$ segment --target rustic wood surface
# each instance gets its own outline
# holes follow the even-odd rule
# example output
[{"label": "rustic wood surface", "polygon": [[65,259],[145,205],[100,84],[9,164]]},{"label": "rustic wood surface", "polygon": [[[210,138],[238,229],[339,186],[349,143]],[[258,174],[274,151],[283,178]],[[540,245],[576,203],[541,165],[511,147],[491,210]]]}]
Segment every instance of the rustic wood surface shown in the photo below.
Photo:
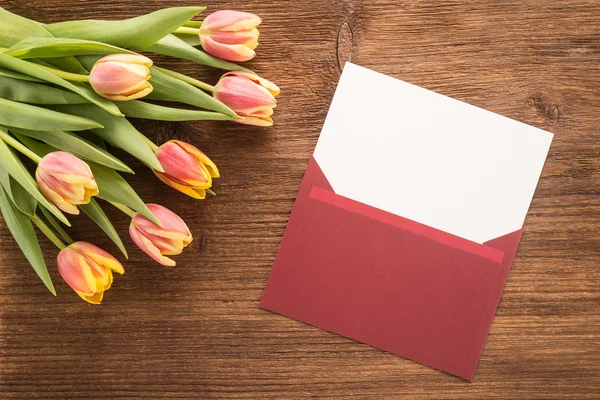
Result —
[{"label": "rustic wood surface", "polygon": [[[286,1],[208,1],[212,10],[235,7],[262,15],[260,55],[248,65],[282,87],[274,128],[257,129],[226,123],[137,123],[139,128],[159,141],[177,137],[195,143],[217,161],[223,176],[216,185],[217,197],[198,203],[164,187],[139,163],[124,157],[138,172],[131,180],[146,201],[166,204],[187,221],[197,240],[178,258],[175,270],[156,266],[127,240],[131,254],[124,277],[119,276],[100,307],[81,302],[52,268],[59,296],[52,298],[27,264],[2,221],[0,227],[0,399],[106,399],[363,398],[600,398],[600,4],[595,0],[521,0],[451,1],[325,0]],[[526,223],[526,229],[473,383],[257,308],[309,157],[316,143],[343,64],[348,59],[362,65],[555,133],[555,138]],[[121,18],[134,16],[167,6],[192,5],[193,1],[128,0],[0,0],[1,7],[43,22],[85,18]],[[73,236],[93,241],[115,254],[118,250],[84,217],[79,217]],[[218,72],[206,74],[200,66],[158,57],[156,62],[189,74],[216,80]],[[108,210],[124,237],[129,222],[115,210]],[[56,253],[49,241],[42,241],[51,266]]]}]

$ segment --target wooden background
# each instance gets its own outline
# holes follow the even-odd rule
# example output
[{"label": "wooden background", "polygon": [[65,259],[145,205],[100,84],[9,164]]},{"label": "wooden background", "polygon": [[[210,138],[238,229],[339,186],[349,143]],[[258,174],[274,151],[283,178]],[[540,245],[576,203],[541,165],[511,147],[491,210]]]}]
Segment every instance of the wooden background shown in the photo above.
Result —
[{"label": "wooden background", "polygon": [[[600,398],[600,2],[593,0],[388,1],[384,0],[291,1],[245,0],[208,3],[211,9],[234,8],[255,12],[264,18],[258,57],[248,65],[282,87],[274,128],[257,129],[226,123],[137,123],[139,129],[160,141],[172,138],[188,139],[209,154],[218,164],[223,176],[215,186],[219,196],[199,203],[163,187],[144,166],[125,156],[138,173],[131,180],[146,201],[166,204],[188,222],[197,240],[178,258],[176,269],[163,269],[131,246],[125,276],[117,278],[102,307],[85,304],[61,280],[52,265],[56,252],[48,242],[42,242],[60,296],[50,296],[17,248],[4,225],[0,224],[0,399],[147,399],[370,398]],[[527,227],[472,384],[463,380],[306,325],[259,309],[258,303],[309,158],[316,144],[343,62],[348,60],[555,133],[554,142],[526,223]],[[194,4],[184,0],[87,1],[67,0],[0,0],[0,5],[16,13],[45,22],[84,18],[121,18],[139,15],[166,6]],[[117,249],[83,216],[72,235],[98,243],[116,255]],[[193,63],[157,58],[157,62],[185,73],[217,80],[218,72],[207,73]],[[115,210],[108,210],[124,236],[129,222]]]}]

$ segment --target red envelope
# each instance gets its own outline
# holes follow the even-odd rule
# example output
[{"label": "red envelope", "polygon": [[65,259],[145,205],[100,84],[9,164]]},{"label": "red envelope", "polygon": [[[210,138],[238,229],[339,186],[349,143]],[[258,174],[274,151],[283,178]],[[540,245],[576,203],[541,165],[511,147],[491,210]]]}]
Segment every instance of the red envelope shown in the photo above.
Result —
[{"label": "red envelope", "polygon": [[260,304],[262,308],[278,313],[470,380],[473,375],[521,237],[522,230],[479,244],[336,194],[315,160],[311,158]]}]

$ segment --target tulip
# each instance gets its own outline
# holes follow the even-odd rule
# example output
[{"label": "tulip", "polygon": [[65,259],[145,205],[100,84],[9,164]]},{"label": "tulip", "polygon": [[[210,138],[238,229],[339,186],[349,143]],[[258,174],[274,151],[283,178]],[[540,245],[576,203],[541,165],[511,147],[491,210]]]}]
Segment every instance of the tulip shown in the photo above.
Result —
[{"label": "tulip", "polygon": [[263,21],[257,16],[250,13],[228,10],[222,10],[214,13],[205,18],[199,30],[200,41],[201,45],[205,51],[214,56],[228,61],[239,62],[247,61],[253,58],[256,54],[254,50],[258,45],[259,32],[257,26]]},{"label": "tulip", "polygon": [[110,288],[113,281],[113,271],[123,275],[124,271],[122,264],[116,259],[108,253],[94,245],[87,242],[76,242],[61,250],[57,258],[58,268],[59,272],[68,285],[84,300],[92,304],[100,304],[103,298],[104,292]]},{"label": "tulip", "polygon": [[139,248],[160,264],[167,266],[176,266],[175,261],[164,255],[179,255],[187,245],[193,240],[192,235],[188,228],[182,219],[173,212],[162,206],[155,204],[147,204],[148,207],[161,224],[161,226],[157,225],[138,212],[133,216],[129,231],[132,239]]},{"label": "tulip", "polygon": [[154,170],[155,175],[162,181],[173,188],[191,197],[198,199],[204,199],[206,196],[206,190],[212,186],[212,179],[220,177],[216,166],[204,153],[194,146],[188,143],[176,140],[171,140],[160,146],[156,152],[156,155],[165,172],[159,172]]},{"label": "tulip", "polygon": [[140,55],[132,54],[113,54],[104,57],[97,61],[90,73],[89,78],[89,82],[97,93],[110,100],[117,101],[124,101],[142,98],[152,92],[153,88],[149,81],[151,76],[149,68],[154,64],[149,58]]},{"label": "tulip", "polygon": [[78,204],[89,204],[91,197],[99,193],[98,187],[88,164],[71,154],[63,151],[56,151],[48,154],[41,159],[35,174],[38,185],[42,193],[54,203],[59,208],[67,213],[77,215],[79,214]]},{"label": "tulip", "polygon": [[232,109],[243,119],[234,121],[243,124],[262,126],[270,126],[274,124],[271,118],[273,111],[277,104],[275,97],[280,93],[280,89],[273,83],[252,73],[237,71],[232,71],[223,75],[215,87],[214,92],[214,97]]}]

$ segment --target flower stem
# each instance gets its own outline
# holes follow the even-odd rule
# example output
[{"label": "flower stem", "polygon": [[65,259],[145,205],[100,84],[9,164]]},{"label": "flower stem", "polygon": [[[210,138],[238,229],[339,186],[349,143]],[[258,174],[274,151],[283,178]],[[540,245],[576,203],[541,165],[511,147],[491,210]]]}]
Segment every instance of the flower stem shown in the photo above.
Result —
[{"label": "flower stem", "polygon": [[214,93],[215,87],[206,83],[196,79],[183,74],[178,73],[170,70],[159,67],[154,67],[156,68],[165,74],[183,81],[191,85],[211,93]]},{"label": "flower stem", "polygon": [[123,204],[116,202],[109,201],[112,205],[121,211],[126,214],[130,217],[133,218],[135,214],[136,214],[134,210]]},{"label": "flower stem", "polygon": [[65,248],[66,246],[54,232],[38,217],[34,215],[31,218],[32,222],[44,233],[47,238],[61,250]]},{"label": "flower stem", "polygon": [[195,28],[187,27],[180,27],[171,33],[179,34],[183,34],[198,35],[199,33],[199,29]]},{"label": "flower stem", "polygon": [[206,193],[210,194],[211,195],[216,196],[216,193],[210,189],[205,189]]},{"label": "flower stem", "polygon": [[66,80],[72,81],[85,82],[89,82],[89,75],[80,74],[76,74],[63,71],[43,65],[39,64],[33,64],[37,67],[45,70],[57,76]]},{"label": "flower stem", "polygon": [[29,158],[37,164],[41,161],[41,157],[40,157],[24,145],[15,139],[7,133],[0,129],[0,138],[5,142]]}]

